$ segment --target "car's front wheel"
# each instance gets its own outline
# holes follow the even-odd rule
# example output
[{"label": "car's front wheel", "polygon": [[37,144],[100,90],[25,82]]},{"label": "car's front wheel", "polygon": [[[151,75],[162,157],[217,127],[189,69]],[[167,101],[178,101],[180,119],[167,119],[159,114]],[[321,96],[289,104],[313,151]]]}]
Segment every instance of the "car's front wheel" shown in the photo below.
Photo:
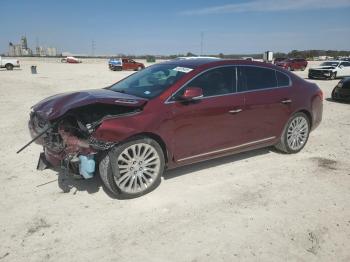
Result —
[{"label": "car's front wheel", "polygon": [[331,73],[329,78],[330,80],[334,80],[336,77],[336,72],[332,72],[334,73]]},{"label": "car's front wheel", "polygon": [[6,66],[5,66],[7,70],[13,70],[14,66],[11,64],[6,64]]},{"label": "car's front wheel", "polygon": [[310,121],[306,114],[301,112],[298,112],[291,117],[285,127],[279,142],[275,147],[279,150],[285,153],[290,153],[288,154],[296,153],[303,149],[306,144],[307,143],[310,131]]},{"label": "car's front wheel", "polygon": [[163,151],[159,144],[154,140],[150,138],[138,138],[122,144],[114,148],[100,161],[99,168],[101,178],[106,187],[115,195],[124,198],[132,198],[141,196],[155,189],[159,184],[164,170],[165,162]]}]

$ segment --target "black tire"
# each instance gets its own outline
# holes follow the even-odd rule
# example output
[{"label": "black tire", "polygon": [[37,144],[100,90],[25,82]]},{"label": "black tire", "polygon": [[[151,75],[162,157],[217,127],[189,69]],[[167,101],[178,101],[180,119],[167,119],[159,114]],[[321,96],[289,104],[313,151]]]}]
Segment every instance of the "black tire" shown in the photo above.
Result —
[{"label": "black tire", "polygon": [[313,79],[315,78],[310,75],[308,75],[308,79]]},{"label": "black tire", "polygon": [[11,64],[6,64],[5,67],[7,70],[13,70],[14,66]]},{"label": "black tire", "polygon": [[332,72],[329,78],[330,80],[334,80],[336,77],[336,72],[333,73]]},{"label": "black tire", "polygon": [[122,71],[122,67],[118,66],[119,67],[115,67],[115,71]]},{"label": "black tire", "polygon": [[[310,131],[310,127],[311,127],[309,118],[306,114],[302,112],[299,112],[295,114],[290,118],[285,126],[279,141],[275,146],[276,149],[284,153],[291,154],[297,153],[303,149],[307,142],[309,137]],[[305,119],[307,121],[308,129],[306,139],[303,143],[302,147],[296,150],[295,150],[289,146],[287,139],[287,132],[293,120],[297,118],[297,117],[301,117]]]},{"label": "black tire", "polygon": [[336,96],[335,95],[335,89],[336,89],[335,87],[332,91],[331,96],[332,101],[333,100],[337,100]]},{"label": "black tire", "polygon": [[[146,137],[140,137],[125,142],[117,146],[109,151],[106,155],[101,158],[99,165],[99,171],[101,179],[109,191],[115,196],[120,199],[129,199],[139,197],[148,193],[155,189],[160,184],[162,175],[164,171],[165,164],[165,160],[162,148],[156,141],[150,138]],[[151,185],[147,186],[146,189],[142,190],[141,192],[133,193],[123,191],[122,188],[117,185],[116,179],[119,179],[120,174],[117,160],[120,155],[123,151],[131,146],[138,144],[146,144],[154,148],[156,153],[159,158],[160,166],[159,171],[156,176],[153,180]],[[115,158],[115,164],[109,159]]]}]

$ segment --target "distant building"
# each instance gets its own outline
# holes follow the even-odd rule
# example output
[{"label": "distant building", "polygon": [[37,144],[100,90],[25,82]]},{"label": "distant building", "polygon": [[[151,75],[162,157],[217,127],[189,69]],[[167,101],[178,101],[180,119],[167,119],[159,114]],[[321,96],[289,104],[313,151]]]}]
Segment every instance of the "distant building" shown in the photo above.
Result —
[{"label": "distant building", "polygon": [[27,38],[24,36],[22,36],[21,39],[21,44],[23,50],[24,48],[24,50],[28,49]]},{"label": "distant building", "polygon": [[37,46],[36,49],[36,55],[39,56],[46,56],[47,55],[46,52],[45,48],[40,46]]},{"label": "distant building", "polygon": [[33,54],[31,49],[29,48],[28,47],[27,40],[25,36],[24,35],[21,39],[20,44],[13,44],[11,41],[9,44],[9,53],[8,51],[9,56],[30,56]]},{"label": "distant building", "polygon": [[48,47],[46,50],[46,55],[49,56],[57,56],[57,49],[53,47]]}]

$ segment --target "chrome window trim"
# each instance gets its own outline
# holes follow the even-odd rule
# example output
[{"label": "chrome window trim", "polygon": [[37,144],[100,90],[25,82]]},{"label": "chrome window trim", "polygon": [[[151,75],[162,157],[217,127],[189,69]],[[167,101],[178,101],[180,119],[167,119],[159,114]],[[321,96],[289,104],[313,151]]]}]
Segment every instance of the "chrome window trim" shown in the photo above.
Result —
[{"label": "chrome window trim", "polygon": [[[209,71],[214,69],[226,67],[235,67],[236,75],[236,92],[218,95],[203,97],[196,100],[202,100],[210,98],[220,97],[223,96],[227,96],[246,93],[276,89],[283,88],[287,88],[292,86],[292,82],[291,77],[287,74],[279,70],[266,67],[262,66],[252,65],[241,65],[234,64],[230,65],[222,65],[210,68],[207,69],[201,72],[187,81],[177,90],[173,93],[165,100],[164,104],[172,104],[179,101],[171,100],[178,92],[179,92],[189,83],[196,78]],[[276,71],[275,72],[277,84],[278,84],[277,77],[276,73],[277,71],[287,76],[289,80],[289,85],[285,86],[281,86],[265,88],[261,89],[251,90],[247,90],[238,92],[238,67],[240,66],[247,66],[261,68],[268,69]]]},{"label": "chrome window trim", "polygon": [[217,150],[191,156],[177,160],[176,162],[180,162],[204,156],[206,156],[222,152],[229,151],[235,149],[241,148],[247,146],[253,145],[259,143],[268,141],[272,140],[276,138],[276,136],[271,136],[273,137],[269,137],[262,139],[250,142],[235,146],[222,149]]}]

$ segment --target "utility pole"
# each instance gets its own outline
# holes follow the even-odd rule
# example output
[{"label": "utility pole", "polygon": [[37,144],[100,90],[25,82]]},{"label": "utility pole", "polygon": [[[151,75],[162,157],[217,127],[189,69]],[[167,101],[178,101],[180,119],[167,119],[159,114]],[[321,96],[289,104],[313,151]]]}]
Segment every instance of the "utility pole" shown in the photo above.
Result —
[{"label": "utility pole", "polygon": [[203,54],[203,40],[204,34],[205,33],[201,32],[200,37],[201,37],[200,46],[200,56],[204,55]]},{"label": "utility pole", "polygon": [[95,54],[95,42],[93,39],[91,44],[92,52],[92,56],[96,55]]}]

